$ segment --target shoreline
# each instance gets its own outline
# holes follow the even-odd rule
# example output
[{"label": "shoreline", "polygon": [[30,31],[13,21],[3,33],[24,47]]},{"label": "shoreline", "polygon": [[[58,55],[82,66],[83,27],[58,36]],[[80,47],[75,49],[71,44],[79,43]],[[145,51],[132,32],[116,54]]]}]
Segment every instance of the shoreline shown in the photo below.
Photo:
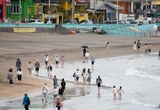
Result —
[{"label": "shoreline", "polygon": [[[143,52],[143,46],[142,44],[142,48],[139,53],[135,52],[133,52],[132,43],[134,41],[139,39],[143,42],[141,43],[144,44],[147,42],[153,44],[152,48],[152,52],[157,52],[158,49],[159,51],[160,43],[160,38],[158,37],[145,38],[133,37],[121,37],[97,35],[90,34],[86,34],[66,35],[66,36],[50,34],[46,33],[39,34],[25,33],[1,33],[0,41],[1,45],[0,60],[1,61],[0,65],[0,69],[2,70],[0,74],[1,78],[0,79],[0,88],[4,90],[0,92],[1,100],[1,99],[9,97],[23,97],[23,96],[25,92],[30,93],[37,91],[41,91],[41,89],[45,81],[48,85],[48,87],[52,87],[52,81],[50,80],[43,80],[36,78],[36,79],[32,77],[28,73],[27,69],[26,69],[29,61],[33,61],[32,62],[33,65],[38,58],[41,64],[41,65],[45,65],[43,60],[45,53],[48,53],[50,58],[50,63],[54,65],[55,65],[55,63],[53,59],[53,54],[57,52],[59,56],[64,55],[66,59],[66,63],[78,61],[83,61],[84,59],[82,56],[82,48],[79,47],[84,44],[89,45],[88,49],[91,55],[94,55],[96,59],[101,58],[107,58],[119,56],[119,57],[129,55],[142,54]],[[22,65],[22,69],[24,77],[22,80],[22,84],[18,85],[16,80],[14,80],[15,84],[14,83],[14,87],[10,87],[6,76],[9,68],[12,66],[16,67],[15,66],[15,62],[17,58],[20,58],[23,64]],[[105,46],[105,42],[106,40],[110,42],[110,50],[109,54],[106,52],[106,48],[102,47]],[[16,74],[16,69],[14,67],[14,78]]]}]

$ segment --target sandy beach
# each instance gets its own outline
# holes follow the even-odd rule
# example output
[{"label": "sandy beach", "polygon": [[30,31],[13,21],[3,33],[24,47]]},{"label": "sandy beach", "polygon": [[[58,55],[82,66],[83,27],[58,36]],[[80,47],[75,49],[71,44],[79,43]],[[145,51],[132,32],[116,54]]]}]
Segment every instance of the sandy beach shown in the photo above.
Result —
[{"label": "sandy beach", "polygon": [[[0,99],[6,99],[10,98],[23,97],[24,93],[31,93],[35,92],[40,91],[45,81],[47,83],[49,87],[52,87],[52,81],[47,79],[42,79],[34,77],[28,73],[27,68],[28,62],[31,61],[33,65],[35,63],[37,59],[40,61],[41,66],[44,66],[44,57],[46,53],[49,55],[50,61],[51,64],[55,65],[53,57],[53,54],[58,54],[59,56],[64,55],[65,57],[65,62],[69,62],[82,61],[85,59],[82,56],[82,50],[81,46],[84,45],[88,45],[89,47],[87,50],[89,51],[91,55],[94,55],[96,59],[101,58],[106,58],[118,56],[132,55],[139,54],[143,54],[144,52],[144,44],[149,43],[151,43],[152,47],[152,52],[157,52],[160,48],[160,37],[139,37],[141,38],[133,37],[120,37],[103,35],[91,34],[84,34],[66,35],[62,35],[46,33],[38,33],[40,34],[32,33],[5,33],[1,32],[0,35],[0,71],[1,69],[0,76],[0,89],[1,87],[0,95]],[[20,59],[22,63],[22,67],[23,75],[22,84],[18,85],[18,84],[15,78],[16,76],[16,66],[15,68],[17,58],[21,58]],[[7,79],[7,75],[8,71],[11,67],[12,66],[14,66],[14,84],[11,88]],[[142,44],[141,45],[141,49],[139,53],[135,52],[133,52],[133,42],[139,40],[140,40]],[[110,42],[110,51],[108,54],[105,47],[105,43],[106,41]]]}]

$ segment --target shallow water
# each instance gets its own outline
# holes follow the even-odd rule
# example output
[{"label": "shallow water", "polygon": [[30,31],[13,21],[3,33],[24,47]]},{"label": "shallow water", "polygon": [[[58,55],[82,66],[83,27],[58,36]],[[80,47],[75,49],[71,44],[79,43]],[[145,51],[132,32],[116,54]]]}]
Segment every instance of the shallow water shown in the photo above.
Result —
[{"label": "shallow water", "polygon": [[[53,75],[56,75],[60,79],[65,78],[66,81],[74,81],[74,78],[72,76],[77,67],[81,70],[84,68],[89,69],[87,68],[92,68],[92,78],[91,83],[94,84],[97,76],[101,76],[103,82],[103,86],[111,87],[114,85],[117,87],[122,86],[124,90],[124,94],[123,95],[122,100],[113,100],[112,88],[101,88],[100,94],[98,94],[96,86],[92,86],[74,85],[74,87],[67,85],[67,88],[65,92],[65,100],[63,101],[63,105],[62,110],[119,110],[155,110],[159,109],[160,101],[160,93],[159,95],[160,87],[160,73],[159,75],[160,67],[160,60],[158,59],[156,54],[151,54],[150,56],[140,55],[136,55],[120,57],[97,59],[96,60],[95,66],[92,67],[90,63],[82,63],[82,61],[71,63],[66,63],[64,68],[59,67],[57,68],[53,68]],[[31,110],[47,110],[56,109],[53,102],[53,96],[49,93],[48,103],[44,104],[41,101],[41,95],[31,97],[32,104],[31,106]],[[0,106],[4,108],[7,107],[17,107],[21,107],[21,100],[17,100],[15,101],[5,102],[4,106]],[[43,67],[41,67],[39,75],[44,78],[47,78],[47,70]],[[82,77],[80,77],[79,81],[82,82]]]}]

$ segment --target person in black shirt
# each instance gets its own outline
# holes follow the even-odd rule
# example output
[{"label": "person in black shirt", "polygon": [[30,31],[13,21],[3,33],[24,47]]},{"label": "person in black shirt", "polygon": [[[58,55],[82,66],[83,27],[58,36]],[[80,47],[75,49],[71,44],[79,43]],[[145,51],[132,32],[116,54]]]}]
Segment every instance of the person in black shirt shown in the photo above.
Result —
[{"label": "person in black shirt", "polygon": [[63,89],[64,90],[65,90],[66,82],[65,83],[64,79],[62,79],[61,85]]},{"label": "person in black shirt", "polygon": [[98,93],[100,93],[100,89],[102,81],[102,80],[99,75],[97,79],[96,78],[96,83],[98,87]]}]

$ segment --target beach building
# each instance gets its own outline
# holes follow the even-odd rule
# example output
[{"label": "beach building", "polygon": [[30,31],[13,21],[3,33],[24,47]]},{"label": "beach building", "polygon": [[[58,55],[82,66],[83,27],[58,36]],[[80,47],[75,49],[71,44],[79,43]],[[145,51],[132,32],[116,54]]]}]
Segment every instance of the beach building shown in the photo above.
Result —
[{"label": "beach building", "polygon": [[3,22],[4,20],[5,17],[6,19],[6,1],[4,0],[0,0],[0,22]]},{"label": "beach building", "polygon": [[112,19],[114,20],[117,12],[117,6],[118,8],[118,15],[121,14],[121,18],[120,16],[119,19],[123,19],[127,17],[128,16],[132,16],[138,19],[139,15],[149,17],[147,16],[158,17],[158,13],[160,9],[159,5],[160,1],[156,0],[127,0],[109,0],[105,1],[95,0],[74,0],[74,5],[72,1],[73,0],[1,0],[0,3],[0,21],[4,21],[4,18],[9,18],[13,20],[22,21],[26,21],[29,19],[39,19],[46,24],[49,19],[52,23],[59,24],[63,23],[66,19],[73,20],[72,16],[75,16],[74,17],[78,22],[87,19],[91,19],[95,18],[95,19],[100,21],[102,18],[103,20]]}]

